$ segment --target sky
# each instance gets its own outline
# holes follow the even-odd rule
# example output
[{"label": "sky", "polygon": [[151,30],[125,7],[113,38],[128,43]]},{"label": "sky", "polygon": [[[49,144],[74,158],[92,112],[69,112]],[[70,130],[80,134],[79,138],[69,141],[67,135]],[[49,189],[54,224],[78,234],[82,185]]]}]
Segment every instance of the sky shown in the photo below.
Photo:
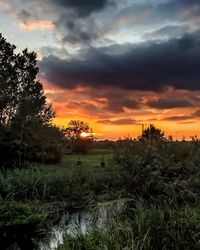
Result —
[{"label": "sky", "polygon": [[99,138],[117,139],[129,136],[136,137],[141,133],[141,124],[153,124],[164,130],[166,134],[178,139],[195,135],[200,136],[200,17],[200,0],[73,0],[0,0],[0,33],[11,43],[15,43],[19,52],[25,48],[37,52],[38,64],[40,71],[38,78],[44,84],[45,94],[56,112],[54,123],[60,126],[66,126],[71,119],[78,119],[86,121],[92,126]]}]

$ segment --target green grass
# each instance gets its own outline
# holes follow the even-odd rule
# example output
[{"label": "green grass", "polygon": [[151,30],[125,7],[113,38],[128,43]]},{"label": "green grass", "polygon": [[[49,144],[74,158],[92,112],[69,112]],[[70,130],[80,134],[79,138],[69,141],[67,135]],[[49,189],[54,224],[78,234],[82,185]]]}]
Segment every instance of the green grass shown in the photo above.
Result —
[{"label": "green grass", "polygon": [[30,202],[40,204],[47,204],[49,203],[63,206],[64,205],[68,210],[83,209],[87,206],[93,206],[102,198],[112,199],[117,198],[121,189],[122,179],[121,170],[115,167],[112,158],[113,157],[111,153],[105,155],[106,168],[102,168],[100,165],[102,154],[92,153],[93,154],[81,156],[81,160],[82,164],[79,166],[77,165],[78,155],[69,155],[65,156],[61,164],[57,165],[50,165],[34,164],[26,169],[17,169],[0,172],[0,196],[2,200],[0,207],[6,202],[21,202],[28,203]]},{"label": "green grass", "polygon": [[80,250],[84,249],[91,250],[98,250],[102,249],[109,250],[122,250],[120,249],[129,250],[157,250],[164,249],[162,250],[174,249],[181,250],[200,249],[200,205],[193,206],[189,205],[177,208],[173,208],[169,206],[158,206],[152,205],[150,206],[143,201],[135,202],[135,206],[129,215],[122,215],[124,216],[111,219],[107,228],[103,229],[97,228],[89,232],[85,235],[79,234],[75,237],[66,234],[64,244],[59,245],[58,250]]},{"label": "green grass", "polygon": [[101,250],[99,249],[112,250],[130,249],[137,250],[161,250],[175,249],[179,250],[200,249],[200,168],[200,140],[194,140],[190,142],[158,142],[154,141],[140,142],[128,141],[119,143],[115,155],[115,159],[120,164],[123,169],[123,180],[126,189],[124,193],[131,196],[135,202],[128,206],[129,210],[124,213],[122,217],[110,219],[110,223],[107,228],[103,230],[99,228],[85,235],[79,235],[75,238],[70,236],[66,236],[65,242],[60,249],[68,249],[77,250],[86,249]]},{"label": "green grass", "polygon": [[[78,155],[66,155],[60,165],[33,165],[26,169],[20,169],[8,170],[0,173],[0,192],[2,199],[0,210],[5,212],[7,207],[8,215],[5,223],[19,222],[25,219],[20,215],[24,212],[31,218],[35,205],[38,204],[44,207],[44,211],[51,211],[50,207],[55,208],[54,204],[65,204],[65,209],[79,209],[83,210],[87,207],[91,211],[95,211],[95,205],[102,203],[107,205],[109,200],[114,200],[120,197],[126,197],[132,200],[123,214],[109,218],[109,224],[104,230],[97,228],[93,231],[76,237],[66,236],[64,244],[60,245],[58,249],[83,250],[98,250],[102,249],[109,250],[143,250],[178,249],[182,250],[200,249],[200,153],[200,142],[196,140],[191,142],[153,142],[141,143],[132,141],[126,142],[120,142],[114,155],[110,151],[104,150],[104,157],[106,164],[105,169],[100,166],[102,159],[102,150],[94,150],[88,155],[79,156],[82,164],[77,166]],[[26,204],[31,204],[32,208],[26,207]]]},{"label": "green grass", "polygon": [[5,202],[1,204],[0,209],[0,226],[3,225],[9,225],[28,224],[41,224],[47,219],[48,215],[48,214],[42,207],[37,204],[32,203],[12,202]]},{"label": "green grass", "polygon": [[106,170],[102,169],[100,164],[102,160],[102,151],[103,153],[103,158],[108,168],[114,166],[115,164],[113,161],[113,153],[112,153],[109,151],[104,152],[101,150],[94,150],[96,151],[92,151],[90,154],[84,155],[79,155],[81,156],[75,155],[71,155],[65,156],[64,160],[62,164],[67,164],[65,165],[76,167],[77,163],[78,159],[79,161],[79,156],[82,163],[82,167],[85,168],[94,168],[101,169],[101,171],[105,171]]},{"label": "green grass", "polygon": [[[72,193],[74,188],[83,185],[85,191],[95,191],[95,189],[90,189],[91,187],[99,189],[101,185],[102,192],[106,185],[110,185],[115,184],[115,178],[120,178],[120,169],[116,169],[112,163],[112,155],[105,156],[106,166],[105,168],[100,167],[101,155],[86,155],[81,157],[82,164],[78,167],[77,162],[78,156],[66,156],[60,165],[33,165],[26,169],[19,169],[9,170],[0,173],[0,184],[1,196],[5,199],[11,199],[27,200],[31,199],[40,200],[60,200],[66,199],[68,193]],[[110,172],[112,172],[112,177],[110,173]]]}]

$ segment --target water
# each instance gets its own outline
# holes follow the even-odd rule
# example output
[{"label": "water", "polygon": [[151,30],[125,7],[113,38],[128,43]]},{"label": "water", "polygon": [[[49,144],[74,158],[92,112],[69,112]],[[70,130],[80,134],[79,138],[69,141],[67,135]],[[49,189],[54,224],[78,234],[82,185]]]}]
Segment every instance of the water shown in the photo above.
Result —
[{"label": "water", "polygon": [[[96,208],[93,211],[89,212],[84,211],[80,213],[76,213],[71,215],[70,214],[66,214],[62,217],[60,222],[55,226],[52,229],[49,235],[44,239],[38,242],[37,243],[37,249],[42,250],[56,250],[59,245],[63,244],[64,238],[68,235],[75,237],[78,235],[84,235],[92,230],[96,227],[106,229],[106,226],[110,219],[117,215],[121,213],[125,207],[128,199],[122,199],[118,200],[98,203]],[[28,250],[34,249],[29,246]],[[15,249],[24,249],[20,247]],[[30,244],[32,239],[30,237]]]},{"label": "water", "polygon": [[63,216],[63,217],[59,224],[53,227],[49,236],[44,240],[40,242],[39,243],[38,249],[43,250],[52,250],[57,249],[60,244],[63,244],[65,236],[70,235],[76,237],[77,234],[80,234],[84,235],[93,228],[94,224],[94,219],[92,215],[90,213],[86,212],[80,212],[82,213],[78,213],[70,215],[68,214]]},{"label": "water", "polygon": [[53,228],[50,237],[48,237],[47,241],[44,241],[39,244],[39,249],[42,250],[48,250],[46,249],[56,250],[59,245],[63,244],[65,236],[68,235],[76,237],[76,235],[84,235],[94,229],[94,227],[105,229],[107,224],[112,217],[117,215],[121,213],[125,207],[127,202],[131,200],[125,199],[118,200],[98,203],[96,209],[90,213],[88,212],[84,212],[73,214],[70,216],[68,215],[63,217],[61,223]]}]

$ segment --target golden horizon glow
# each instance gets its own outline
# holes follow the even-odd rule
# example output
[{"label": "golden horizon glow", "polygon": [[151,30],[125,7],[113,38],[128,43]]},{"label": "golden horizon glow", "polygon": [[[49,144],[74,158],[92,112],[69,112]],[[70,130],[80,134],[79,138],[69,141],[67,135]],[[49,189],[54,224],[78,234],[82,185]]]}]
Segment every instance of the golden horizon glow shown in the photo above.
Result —
[{"label": "golden horizon glow", "polygon": [[146,1],[116,1],[112,6],[105,1],[99,5],[98,1],[86,4],[76,4],[72,1],[43,1],[1,0],[0,16],[1,22],[1,32],[7,41],[16,45],[16,52],[19,53],[26,48],[37,53],[39,73],[38,78],[43,85],[47,102],[52,104],[56,117],[53,122],[56,126],[67,127],[68,121],[76,119],[86,121],[93,129],[97,137],[103,139],[115,139],[129,137],[135,138],[141,134],[141,124],[153,124],[162,129],[167,136],[171,135],[175,138],[180,139],[200,134],[200,110],[199,65],[199,31],[200,19],[198,13],[200,2],[196,1],[175,1],[167,0],[163,1],[155,0],[153,6]]},{"label": "golden horizon glow", "polygon": [[[103,139],[101,140],[107,139],[114,140],[126,138],[136,138],[141,135],[142,129],[142,127],[138,125],[134,124],[130,125],[108,125],[95,123],[95,121],[91,119],[86,119],[80,116],[80,117],[76,116],[75,120],[76,119],[82,120],[88,122],[91,127],[93,128],[94,132],[94,136],[98,139]],[[161,121],[163,122],[151,122],[151,124],[153,124],[157,127],[158,127],[163,131],[165,132],[165,136],[167,137],[171,135],[174,139],[182,140],[184,138],[188,140],[190,140],[192,136],[196,136],[200,137],[200,131],[199,122],[198,122],[191,124],[177,124],[174,122],[167,122]],[[53,123],[58,126],[61,127],[66,127],[68,123],[71,119],[65,118],[57,118],[59,117],[55,118]],[[150,124],[148,121],[147,126]]]},{"label": "golden horizon glow", "polygon": [[92,136],[92,133],[90,133],[82,132],[80,135],[80,137],[85,138]]},{"label": "golden horizon glow", "polygon": [[[45,93],[49,102],[51,102],[56,113],[56,117],[54,120],[54,124],[62,127],[66,127],[70,120],[82,120],[86,122],[92,127],[96,137],[103,140],[106,139],[116,140],[120,138],[128,138],[126,137],[136,138],[141,135],[142,128],[140,124],[153,124],[165,132],[166,137],[171,136],[175,139],[181,140],[181,139],[185,138],[189,140],[191,136],[200,136],[200,128],[199,124],[200,120],[199,116],[193,117],[192,114],[199,109],[198,106],[198,100],[200,97],[200,91],[178,90],[171,88],[167,88],[165,92],[158,93],[151,91],[141,92],[143,91],[132,91],[116,88],[101,89],[100,97],[93,88],[85,87],[79,87],[72,89],[64,89],[44,81]],[[155,108],[147,105],[148,102],[152,102],[156,103],[159,99],[164,100],[170,100],[173,104],[173,100],[182,100],[182,98],[191,101],[192,105],[187,107],[177,107]],[[117,105],[121,102],[121,97],[130,100],[140,100],[140,106],[135,108],[122,107],[121,110],[117,110]],[[115,102],[113,106],[109,106],[114,97]]]}]

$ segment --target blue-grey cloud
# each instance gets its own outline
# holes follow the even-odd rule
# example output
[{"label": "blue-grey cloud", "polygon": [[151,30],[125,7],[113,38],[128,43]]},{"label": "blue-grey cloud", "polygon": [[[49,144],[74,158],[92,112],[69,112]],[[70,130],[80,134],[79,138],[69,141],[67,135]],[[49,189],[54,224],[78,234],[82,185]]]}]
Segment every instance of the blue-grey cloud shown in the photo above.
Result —
[{"label": "blue-grey cloud", "polygon": [[[97,49],[91,48],[83,57],[66,60],[62,60],[54,56],[50,56],[43,59],[39,64],[41,71],[47,80],[59,87],[73,89],[80,85],[85,86],[89,86],[95,88],[104,88],[105,86],[116,87],[133,90],[146,90],[161,91],[170,85],[176,89],[200,90],[200,75],[199,71],[200,65],[200,31],[192,34],[188,34],[179,39],[174,39],[161,43],[141,44],[137,46],[127,45],[126,53],[121,53],[117,54],[109,53],[109,48],[101,48]],[[110,51],[112,51],[113,47],[110,47]]]},{"label": "blue-grey cloud", "polygon": [[93,12],[99,11],[101,10],[107,5],[108,1],[108,0],[71,0],[59,0],[55,1],[51,0],[54,4],[59,5],[64,8],[69,9],[67,8],[71,8],[77,12],[78,16],[83,17],[87,16]]}]

